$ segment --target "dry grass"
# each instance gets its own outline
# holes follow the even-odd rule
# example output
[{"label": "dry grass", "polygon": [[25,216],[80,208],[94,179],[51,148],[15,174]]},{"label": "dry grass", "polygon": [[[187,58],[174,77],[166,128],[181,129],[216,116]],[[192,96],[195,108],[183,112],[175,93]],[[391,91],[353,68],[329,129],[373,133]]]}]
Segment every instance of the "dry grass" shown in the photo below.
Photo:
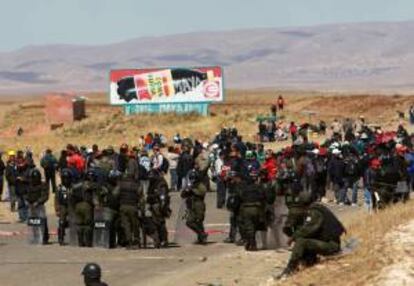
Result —
[{"label": "dry grass", "polygon": [[356,250],[349,255],[327,260],[317,266],[305,270],[299,273],[290,279],[280,285],[350,285],[354,286],[363,285],[369,285],[384,267],[394,263],[396,258],[391,254],[387,242],[384,238],[386,234],[395,229],[400,225],[408,222],[414,218],[414,200],[404,204],[399,204],[389,208],[375,215],[362,214],[346,224],[348,231],[346,238],[355,237],[359,239],[360,243]]},{"label": "dry grass", "polygon": [[[63,129],[50,131],[42,110],[43,98],[38,97],[4,101],[0,101],[0,114],[4,118],[0,118],[0,148],[4,150],[31,147],[37,155],[47,147],[58,151],[69,142],[86,145],[96,143],[101,146],[112,145],[116,146],[125,142],[132,146],[137,144],[138,136],[151,132],[161,132],[169,138],[178,132],[183,136],[207,140],[211,139],[222,126],[236,126],[246,141],[253,141],[257,128],[256,117],[260,114],[268,114],[270,110],[270,104],[274,103],[278,95],[283,95],[287,102],[287,108],[282,115],[289,121],[317,123],[321,119],[330,120],[334,117],[354,117],[359,114],[364,114],[369,120],[395,126],[397,119],[395,110],[406,110],[413,100],[411,96],[349,95],[303,91],[270,91],[260,90],[254,91],[230,90],[226,93],[225,103],[212,105],[210,109],[212,116],[208,117],[202,117],[195,115],[177,116],[173,114],[124,116],[121,107],[108,106],[107,95],[100,93],[87,94],[87,119],[82,121],[67,125]],[[16,138],[15,134],[18,126],[23,126],[25,133],[23,137]],[[318,114],[310,118],[303,111],[314,111]],[[271,147],[280,147],[279,143]]]}]

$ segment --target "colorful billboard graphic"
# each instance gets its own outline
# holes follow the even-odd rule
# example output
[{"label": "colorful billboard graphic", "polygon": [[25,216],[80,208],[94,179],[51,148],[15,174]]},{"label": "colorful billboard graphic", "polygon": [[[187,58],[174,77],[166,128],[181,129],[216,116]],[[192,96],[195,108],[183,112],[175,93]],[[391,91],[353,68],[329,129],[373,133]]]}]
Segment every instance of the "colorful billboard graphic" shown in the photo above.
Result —
[{"label": "colorful billboard graphic", "polygon": [[151,69],[145,69],[113,70],[110,74],[110,103],[114,105],[145,104],[184,103],[217,102],[223,101],[223,82],[222,71],[220,67],[201,67],[199,68],[173,68]]}]

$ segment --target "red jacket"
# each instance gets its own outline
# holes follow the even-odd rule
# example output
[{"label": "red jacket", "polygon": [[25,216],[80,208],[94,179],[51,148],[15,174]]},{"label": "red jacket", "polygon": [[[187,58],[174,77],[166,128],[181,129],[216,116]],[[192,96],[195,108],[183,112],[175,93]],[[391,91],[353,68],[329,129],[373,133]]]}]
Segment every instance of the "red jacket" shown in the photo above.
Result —
[{"label": "red jacket", "polygon": [[67,158],[67,161],[68,167],[72,167],[76,169],[81,173],[85,170],[85,159],[80,155],[76,153],[74,153]]},{"label": "red jacket", "polygon": [[267,170],[268,172],[268,178],[269,180],[273,180],[276,178],[277,170],[277,164],[276,159],[272,157],[273,158],[269,158],[263,163],[262,168]]},{"label": "red jacket", "polygon": [[290,124],[289,130],[290,134],[296,134],[297,132],[297,126],[293,124],[291,126]]}]

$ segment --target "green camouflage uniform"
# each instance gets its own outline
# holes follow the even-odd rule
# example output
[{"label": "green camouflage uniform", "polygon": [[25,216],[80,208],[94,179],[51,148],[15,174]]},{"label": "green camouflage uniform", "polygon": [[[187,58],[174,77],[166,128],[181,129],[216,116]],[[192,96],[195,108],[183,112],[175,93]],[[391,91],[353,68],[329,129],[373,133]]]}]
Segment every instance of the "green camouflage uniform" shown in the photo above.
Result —
[{"label": "green camouflage uniform", "polygon": [[204,200],[207,189],[203,183],[199,182],[192,188],[188,197],[186,197],[187,213],[186,221],[186,225],[196,233],[198,237],[199,242],[202,242],[206,236],[204,225],[205,214],[206,210],[206,206]]},{"label": "green camouflage uniform", "polygon": [[331,255],[340,251],[340,236],[345,232],[345,228],[328,208],[318,203],[315,203],[310,206],[303,226],[298,228],[292,235],[295,243],[292,252],[290,260],[288,264],[288,268],[291,272],[296,269],[300,262],[311,263],[315,263],[318,254],[323,255]]}]

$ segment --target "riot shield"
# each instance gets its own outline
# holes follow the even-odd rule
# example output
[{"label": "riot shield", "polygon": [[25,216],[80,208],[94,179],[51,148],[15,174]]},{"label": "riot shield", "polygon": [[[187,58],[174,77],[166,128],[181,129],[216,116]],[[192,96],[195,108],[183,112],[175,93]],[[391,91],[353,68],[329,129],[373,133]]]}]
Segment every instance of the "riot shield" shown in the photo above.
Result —
[{"label": "riot shield", "polygon": [[45,232],[46,232],[46,216],[45,209],[44,205],[40,205],[36,206],[30,206],[29,209],[27,225],[28,225],[28,243],[30,244],[39,245],[43,244]]},{"label": "riot shield", "polygon": [[93,242],[93,246],[96,247],[109,248],[113,247],[114,243],[113,238],[113,211],[107,207],[102,209],[95,209],[94,214]]},{"label": "riot shield", "polygon": [[409,199],[409,192],[410,190],[407,181],[399,181],[397,184],[395,191],[394,198],[394,202],[401,201],[405,202],[405,201]]},{"label": "riot shield", "polygon": [[76,219],[73,206],[72,208],[71,206],[69,209],[68,217],[69,227],[69,245],[72,246],[77,246],[79,245],[77,228]]},{"label": "riot shield", "polygon": [[262,237],[264,234],[261,235],[260,239],[261,241],[265,240],[267,245],[263,245],[268,249],[288,248],[287,242],[288,238],[283,232],[283,227],[287,218],[288,210],[285,202],[285,198],[282,196],[277,196],[274,205],[273,204],[274,210],[274,217],[273,221],[269,222],[268,226],[268,230],[266,236],[268,236],[264,239]]},{"label": "riot shield", "polygon": [[186,204],[185,199],[183,199],[180,204],[179,211],[178,209],[177,217],[173,242],[177,244],[187,244],[192,243],[195,239],[195,235],[193,231],[186,226],[186,213],[187,215]]}]

